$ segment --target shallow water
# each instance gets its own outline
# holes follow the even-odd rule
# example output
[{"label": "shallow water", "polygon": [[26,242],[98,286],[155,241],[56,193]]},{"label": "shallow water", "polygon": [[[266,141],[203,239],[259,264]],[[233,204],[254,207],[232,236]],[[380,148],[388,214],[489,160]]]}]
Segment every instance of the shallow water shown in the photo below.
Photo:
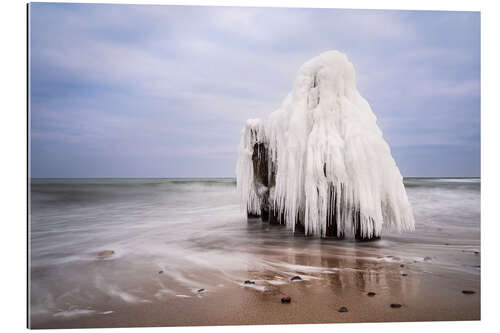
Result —
[{"label": "shallow water", "polygon": [[[264,291],[271,286],[289,283],[290,277],[299,274],[304,279],[322,279],[342,271],[369,270],[371,266],[365,263],[395,262],[405,264],[417,264],[421,271],[434,273],[455,272],[457,278],[477,280],[480,273],[480,179],[441,179],[407,178],[405,185],[415,215],[416,231],[408,234],[385,232],[381,241],[360,244],[350,239],[341,240],[308,238],[293,234],[283,226],[271,226],[257,219],[247,220],[240,211],[233,179],[81,179],[62,180],[34,179],[31,185],[30,259],[31,287],[31,318],[37,320],[111,314],[117,301],[129,304],[156,302],[171,298],[203,297],[203,293],[213,293],[229,285],[242,285],[249,278],[256,283],[244,287]],[[113,254],[98,254],[104,250],[113,250]],[[370,279],[371,274],[362,274],[363,279]]]}]

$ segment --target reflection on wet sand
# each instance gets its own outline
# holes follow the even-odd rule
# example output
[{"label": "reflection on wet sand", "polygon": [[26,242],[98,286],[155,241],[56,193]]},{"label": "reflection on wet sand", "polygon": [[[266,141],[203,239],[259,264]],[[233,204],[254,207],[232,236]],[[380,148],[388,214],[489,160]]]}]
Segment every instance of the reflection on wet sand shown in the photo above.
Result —
[{"label": "reflection on wet sand", "polygon": [[[355,290],[363,294],[374,292],[378,294],[385,294],[389,293],[393,296],[419,294],[419,278],[408,278],[409,275],[416,276],[423,273],[414,262],[404,263],[400,258],[374,257],[363,248],[359,249],[354,245],[349,251],[337,249],[333,250],[331,245],[325,240],[315,247],[309,246],[307,252],[291,248],[278,252],[268,244],[258,248],[259,255],[267,258],[265,270],[247,270],[248,279],[255,282],[257,286],[265,286],[265,292],[272,295],[285,293],[281,290],[285,285],[292,283],[297,290],[306,292],[307,288],[313,283],[327,289],[335,295],[342,296],[345,290],[351,292]],[[291,278],[296,275],[300,276],[302,280],[291,282]]]}]

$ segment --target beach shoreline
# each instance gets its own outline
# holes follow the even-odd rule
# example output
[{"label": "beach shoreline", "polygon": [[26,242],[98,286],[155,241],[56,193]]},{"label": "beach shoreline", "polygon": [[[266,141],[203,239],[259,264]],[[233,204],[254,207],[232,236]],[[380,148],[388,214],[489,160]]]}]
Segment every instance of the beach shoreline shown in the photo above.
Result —
[{"label": "beach shoreline", "polygon": [[[70,313],[32,320],[32,328],[92,328],[115,327],[180,326],[304,324],[326,323],[391,322],[480,320],[480,276],[467,273],[432,268],[432,264],[421,262],[404,263],[396,258],[383,258],[379,261],[358,259],[352,269],[341,269],[337,273],[317,274],[295,271],[303,280],[293,281],[283,279],[281,283],[267,283],[275,277],[265,272],[246,272],[252,284],[248,284],[221,280],[217,287],[205,290],[193,290],[187,295],[172,295],[161,300],[131,304],[108,299],[106,304],[99,304],[110,310],[104,312]],[[287,296],[292,297],[289,304],[281,303],[281,298]],[[462,290],[472,290],[474,294],[464,294]],[[346,307],[348,312],[339,312],[340,307]],[[375,296],[369,296],[368,292],[374,292]],[[399,303],[401,307],[391,306]],[[478,264],[481,260],[476,256]]]}]

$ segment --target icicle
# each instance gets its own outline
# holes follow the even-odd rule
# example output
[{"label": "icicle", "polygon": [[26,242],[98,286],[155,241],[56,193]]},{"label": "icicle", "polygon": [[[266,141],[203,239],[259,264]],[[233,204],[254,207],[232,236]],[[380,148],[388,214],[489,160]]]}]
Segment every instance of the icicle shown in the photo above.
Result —
[{"label": "icicle", "polygon": [[239,149],[239,157],[236,170],[237,180],[237,192],[239,193],[241,202],[247,213],[250,215],[260,216],[261,212],[259,190],[254,181],[254,171],[252,157],[254,153],[254,146],[259,143],[265,143],[265,136],[263,124],[260,119],[248,119],[245,127],[242,131]]},{"label": "icicle", "polygon": [[[348,225],[357,237],[362,239],[379,237],[383,228],[393,228],[399,231],[409,231],[414,229],[414,218],[404,187],[400,173],[379,128],[376,123],[376,118],[369,105],[356,89],[354,68],[345,55],[336,51],[328,51],[310,60],[300,68],[292,91],[285,99],[280,108],[271,114],[265,124],[259,119],[248,120],[242,133],[237,168],[237,184],[243,206],[249,213],[260,214],[263,203],[268,199],[268,204],[290,229],[295,230],[296,225],[302,226],[307,235],[344,237]],[[269,188],[264,188],[255,181],[252,157],[258,144],[262,144],[268,160]],[[268,197],[262,199],[264,191]]]}]

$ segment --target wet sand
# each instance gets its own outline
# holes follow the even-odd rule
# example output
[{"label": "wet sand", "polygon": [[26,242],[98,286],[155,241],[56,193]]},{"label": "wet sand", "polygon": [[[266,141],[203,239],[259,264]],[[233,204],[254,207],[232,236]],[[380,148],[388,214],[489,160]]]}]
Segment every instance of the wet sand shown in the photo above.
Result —
[{"label": "wet sand", "polygon": [[[333,264],[342,268],[321,272],[301,271],[301,265],[297,265],[297,269],[277,276],[275,271],[251,271],[240,272],[255,284],[246,285],[243,281],[220,280],[216,287],[202,290],[194,290],[182,295],[166,295],[155,300],[133,305],[110,298],[99,300],[109,311],[84,315],[53,318],[32,322],[32,328],[82,328],[105,327],[167,326],[273,324],[372,322],[480,320],[480,280],[479,275],[436,268],[429,262],[408,262],[403,259],[388,257],[370,259],[336,260],[336,255],[328,259],[302,255],[298,260],[300,264],[308,264],[318,269],[318,264],[331,268]],[[480,255],[460,252],[479,265]],[[167,284],[173,283],[167,275],[157,274]],[[282,304],[281,297],[291,296],[290,304]],[[304,279],[292,282],[289,278],[295,274]],[[391,308],[392,303],[401,304],[401,308]],[[464,294],[462,290],[473,290],[474,294]],[[338,312],[343,305],[349,312]],[[367,292],[375,292],[376,296],[368,297]],[[192,272],[197,276],[203,272]]]}]

